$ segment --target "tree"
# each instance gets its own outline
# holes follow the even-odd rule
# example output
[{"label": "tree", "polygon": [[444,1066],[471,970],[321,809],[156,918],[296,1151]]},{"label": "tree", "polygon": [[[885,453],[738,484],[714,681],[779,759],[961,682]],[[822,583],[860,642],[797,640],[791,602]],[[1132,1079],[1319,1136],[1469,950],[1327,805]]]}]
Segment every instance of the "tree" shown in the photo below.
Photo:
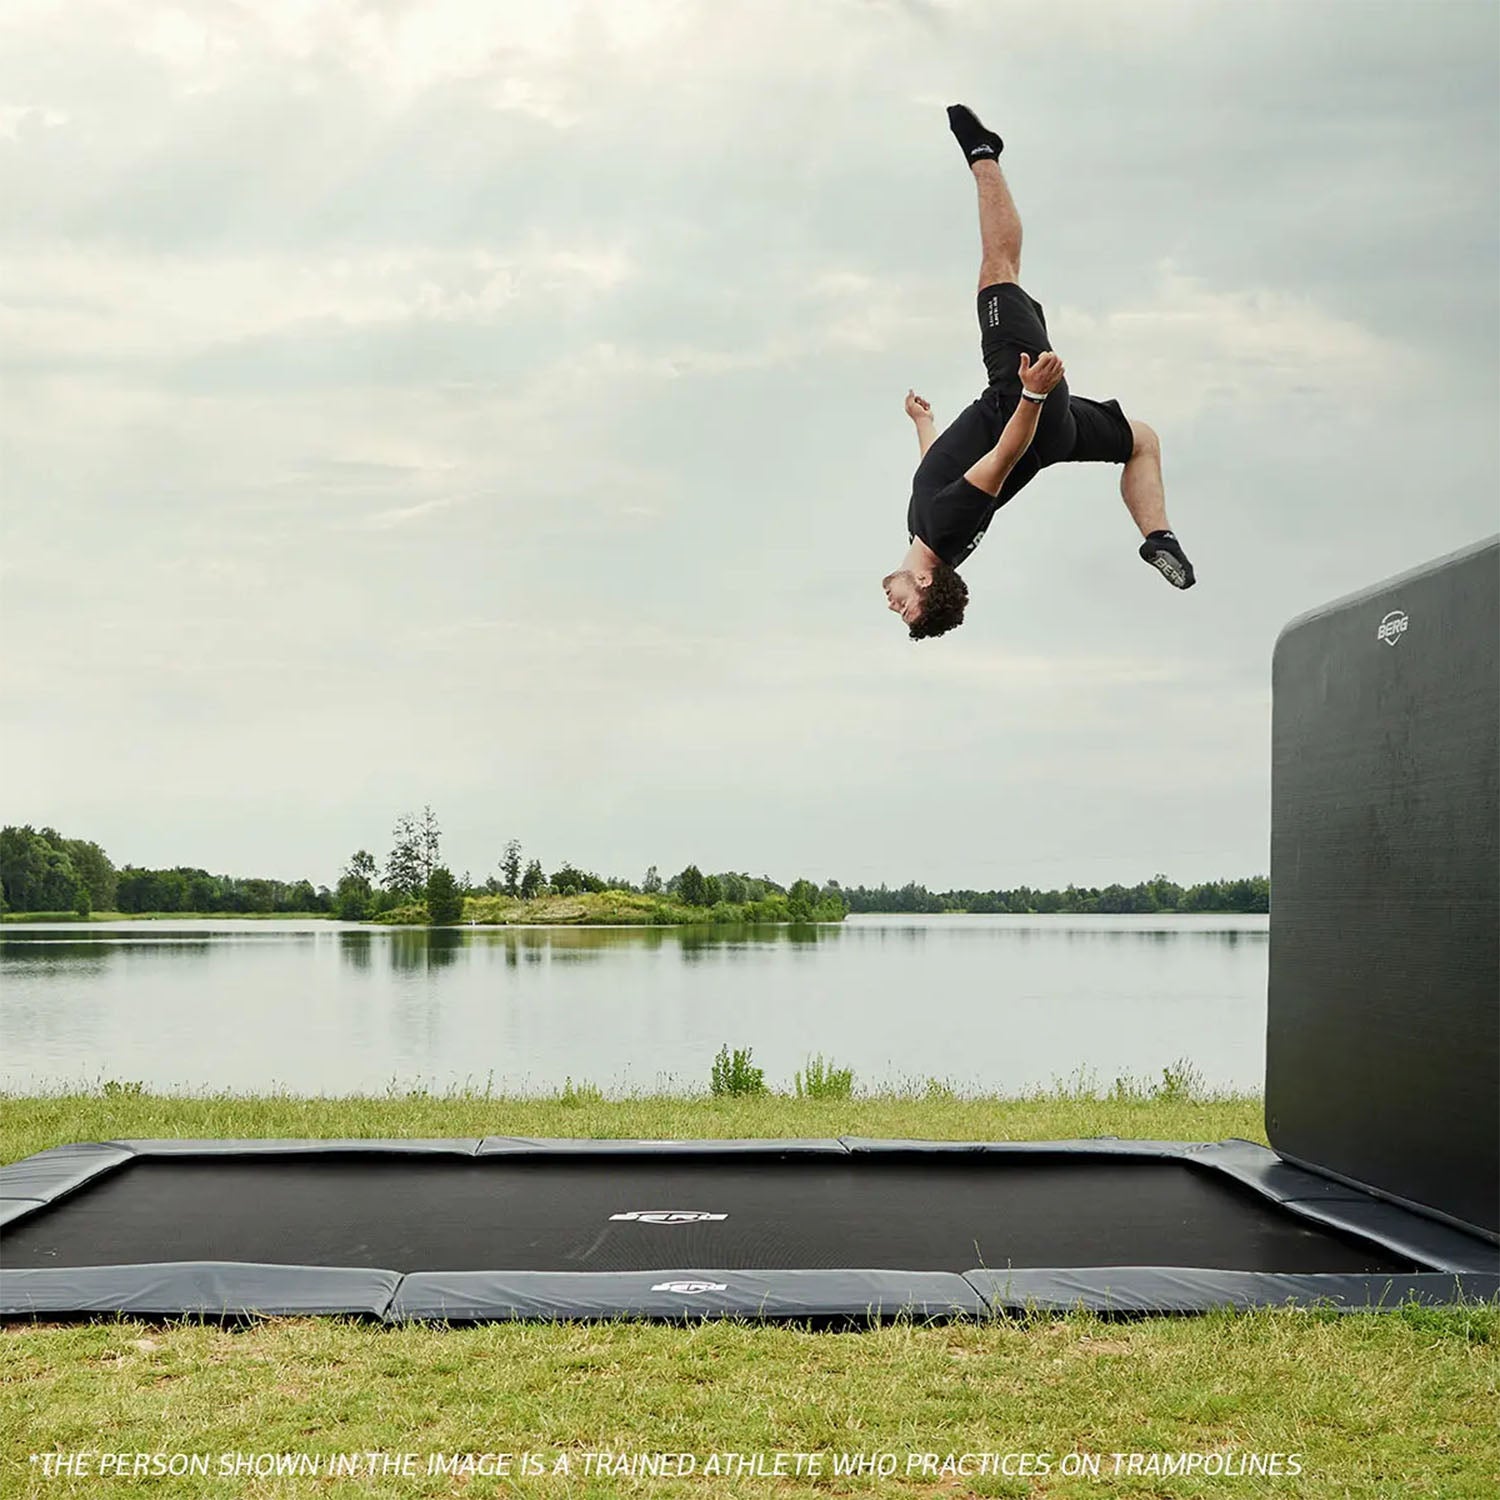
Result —
[{"label": "tree", "polygon": [[[179,869],[151,872],[154,876],[152,892],[159,905],[147,909],[176,912],[193,910],[188,900],[191,872]],[[248,899],[241,909],[250,910]]]},{"label": "tree", "polygon": [[574,895],[587,888],[587,875],[570,862],[566,861],[551,877],[551,885],[554,892],[559,895]]},{"label": "tree", "polygon": [[659,874],[657,866],[653,864],[647,870],[642,881],[641,889],[644,894],[653,895],[660,894],[663,888],[663,881]]},{"label": "tree", "polygon": [[703,899],[702,904],[706,906],[714,906],[724,899],[723,885],[717,876],[709,875],[703,880]]},{"label": "tree", "polygon": [[335,898],[335,911],[338,918],[344,921],[366,921],[371,914],[372,888],[368,880],[351,872],[340,877]]},{"label": "tree", "polygon": [[703,875],[697,866],[690,864],[676,878],[676,891],[679,898],[687,905],[696,907],[705,905],[705,883]]},{"label": "tree", "polygon": [[522,861],[522,847],[519,841],[513,838],[507,841],[500,864],[506,894],[512,897],[519,897],[523,866]]},{"label": "tree", "polygon": [[[271,887],[271,882],[264,879],[252,878],[243,882],[249,904],[249,910],[258,914],[269,914],[275,910],[275,894]],[[184,905],[181,909],[189,909]]]},{"label": "tree", "polygon": [[528,863],[521,881],[519,893],[523,899],[532,900],[543,894],[546,883],[545,875],[539,860],[533,859]]},{"label": "tree", "polygon": [[788,893],[788,901],[791,918],[795,921],[806,921],[812,919],[814,908],[818,905],[819,895],[817,886],[810,881],[800,877],[793,884]]},{"label": "tree", "polygon": [[424,883],[440,862],[440,831],[431,807],[424,805],[423,818],[420,833],[420,840],[422,875]]},{"label": "tree", "polygon": [[357,879],[362,879],[373,888],[378,872],[376,860],[368,851],[361,849],[352,856],[344,873]]},{"label": "tree", "polygon": [[427,871],[424,865],[421,832],[411,814],[404,814],[398,819],[393,831],[394,844],[387,860],[385,882],[388,888],[408,899],[415,899],[425,886]]},{"label": "tree", "polygon": [[455,924],[461,919],[463,907],[463,897],[452,874],[446,867],[439,865],[433,869],[426,882],[425,891],[430,926],[443,926]]},{"label": "tree", "polygon": [[39,831],[27,824],[23,827],[9,826],[0,831],[0,877],[4,882],[9,903],[17,911],[73,911],[80,879],[55,830],[45,829]]},{"label": "tree", "polygon": [[62,846],[79,878],[88,891],[91,910],[113,910],[117,894],[117,872],[105,852],[97,843],[76,839],[62,840]]},{"label": "tree", "polygon": [[286,894],[286,909],[298,912],[310,912],[318,909],[317,894],[310,881],[304,879],[295,883]]}]

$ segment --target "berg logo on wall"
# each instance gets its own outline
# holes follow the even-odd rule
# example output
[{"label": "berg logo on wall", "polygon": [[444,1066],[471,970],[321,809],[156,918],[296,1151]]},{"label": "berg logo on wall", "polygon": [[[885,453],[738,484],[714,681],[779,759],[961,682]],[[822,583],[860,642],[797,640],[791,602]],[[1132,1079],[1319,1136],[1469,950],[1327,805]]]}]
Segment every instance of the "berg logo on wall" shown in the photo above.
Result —
[{"label": "berg logo on wall", "polygon": [[722,1221],[727,1219],[728,1214],[697,1211],[631,1211],[611,1214],[611,1221],[629,1221],[652,1224],[678,1224]]},{"label": "berg logo on wall", "polygon": [[654,1284],[650,1290],[658,1292],[668,1292],[686,1295],[691,1295],[709,1292],[720,1292],[727,1291],[727,1284],[695,1280],[678,1280]]},{"label": "berg logo on wall", "polygon": [[1409,618],[1405,612],[1398,609],[1387,613],[1381,621],[1377,631],[1377,638],[1394,647],[1398,642],[1409,626]]}]

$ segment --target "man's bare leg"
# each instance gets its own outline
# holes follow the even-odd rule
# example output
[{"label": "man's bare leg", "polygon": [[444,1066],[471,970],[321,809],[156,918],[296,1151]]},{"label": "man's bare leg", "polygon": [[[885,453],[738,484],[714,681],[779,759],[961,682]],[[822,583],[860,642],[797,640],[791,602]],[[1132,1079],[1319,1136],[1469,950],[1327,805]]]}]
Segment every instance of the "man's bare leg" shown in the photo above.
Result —
[{"label": "man's bare leg", "polygon": [[1132,517],[1145,539],[1139,550],[1141,557],[1161,572],[1168,582],[1178,589],[1192,588],[1196,580],[1195,572],[1170,527],[1166,512],[1159,440],[1154,430],[1145,423],[1130,420],[1134,443],[1133,452],[1125,465],[1121,480],[1121,493]]},{"label": "man's bare leg", "polygon": [[950,127],[974,175],[978,192],[981,246],[980,290],[989,285],[1018,281],[1022,235],[1020,219],[997,159],[1003,150],[1002,138],[983,124],[966,105],[953,105],[947,110]]},{"label": "man's bare leg", "polygon": [[1121,479],[1121,495],[1143,537],[1149,537],[1152,532],[1170,530],[1170,524],[1166,513],[1160,444],[1154,429],[1142,422],[1131,420],[1130,425],[1134,438],[1133,454],[1125,464]]},{"label": "man's bare leg", "polygon": [[981,265],[979,275],[979,289],[1002,282],[1018,282],[1022,241],[1022,227],[1019,215],[998,161],[990,159],[975,162],[971,168],[977,187],[981,241]]}]

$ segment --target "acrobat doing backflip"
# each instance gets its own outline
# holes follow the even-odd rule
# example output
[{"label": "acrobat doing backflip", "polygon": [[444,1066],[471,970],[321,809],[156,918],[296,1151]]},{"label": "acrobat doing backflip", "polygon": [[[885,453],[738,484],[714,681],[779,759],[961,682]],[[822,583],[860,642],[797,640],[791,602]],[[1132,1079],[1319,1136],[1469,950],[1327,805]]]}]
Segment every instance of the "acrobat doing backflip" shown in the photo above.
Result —
[{"label": "acrobat doing backflip", "polygon": [[968,109],[959,104],[948,108],[950,126],[969,164],[977,187],[982,248],[978,300],[982,354],[989,381],[986,390],[939,435],[928,401],[909,390],[905,406],[916,427],[921,454],[908,511],[909,549],[899,568],[881,581],[889,607],[907,624],[912,640],[941,635],[963,623],[969,588],[956,571],[978,545],[996,512],[1041,470],[1058,463],[1099,462],[1123,464],[1121,496],[1144,538],[1139,554],[1179,590],[1192,587],[1196,576],[1167,520],[1158,437],[1151,426],[1126,418],[1116,400],[1098,402],[1070,394],[1060,358],[1051,349],[1042,308],[1019,285],[1022,226],[998,161],[1004,143]]}]

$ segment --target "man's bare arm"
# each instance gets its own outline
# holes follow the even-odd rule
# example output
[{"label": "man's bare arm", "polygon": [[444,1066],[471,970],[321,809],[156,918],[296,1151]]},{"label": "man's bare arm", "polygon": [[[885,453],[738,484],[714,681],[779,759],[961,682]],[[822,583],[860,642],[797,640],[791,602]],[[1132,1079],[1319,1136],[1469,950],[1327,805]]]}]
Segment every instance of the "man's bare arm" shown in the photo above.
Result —
[{"label": "man's bare arm", "polygon": [[[1028,399],[1023,395],[994,448],[974,464],[963,476],[969,483],[991,495],[998,495],[1009,473],[1029,447],[1035,435],[1043,402]],[[1033,366],[1025,353],[1021,357],[1021,381],[1024,390],[1036,395],[1046,395],[1063,379],[1064,368],[1059,357],[1051,351],[1045,351]]]},{"label": "man's bare arm", "polygon": [[1020,399],[997,444],[965,473],[964,478],[971,484],[991,495],[998,495],[1012,468],[1029,447],[1035,435],[1039,419],[1040,403]]},{"label": "man's bare arm", "polygon": [[904,406],[916,428],[920,452],[923,458],[938,434],[929,403],[909,389]]}]

